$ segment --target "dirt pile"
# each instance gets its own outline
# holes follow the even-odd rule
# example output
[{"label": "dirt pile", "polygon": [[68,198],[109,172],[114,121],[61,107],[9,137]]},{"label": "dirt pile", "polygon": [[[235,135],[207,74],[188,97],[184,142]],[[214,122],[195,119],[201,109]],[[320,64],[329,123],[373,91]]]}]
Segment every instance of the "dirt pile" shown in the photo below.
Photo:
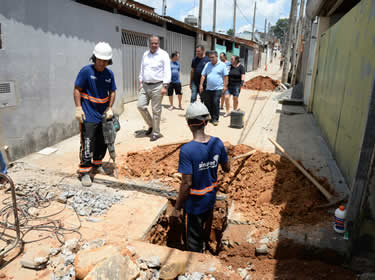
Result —
[{"label": "dirt pile", "polygon": [[[328,218],[327,211],[314,209],[312,208],[321,204],[326,203],[325,199],[310,181],[286,158],[276,154],[257,152],[249,158],[240,159],[232,163],[231,172],[227,174],[221,171],[218,179],[220,183],[220,191],[227,193],[234,202],[236,207],[236,211],[243,213],[243,216],[247,218],[249,222],[254,222],[268,230],[273,230],[281,226],[288,226],[294,224],[314,224]],[[229,154],[233,156],[246,153],[252,149],[245,145],[236,145],[238,146],[227,145]],[[329,189],[329,186],[325,178],[317,178],[322,185]]]},{"label": "dirt pile", "polygon": [[258,76],[254,78],[245,82],[243,86],[243,88],[252,90],[265,91],[273,91],[276,87],[280,85],[280,81],[274,80],[271,78],[267,76]]},{"label": "dirt pile", "polygon": [[[298,224],[314,224],[329,218],[326,211],[313,208],[326,202],[324,198],[306,177],[288,160],[280,155],[258,152],[249,158],[242,158],[232,162],[231,172],[227,174],[223,173],[220,168],[218,178],[220,191],[226,193],[230,200],[234,202],[236,212],[240,212],[247,221],[258,224],[267,232],[283,226]],[[179,152],[180,145],[171,145],[138,152],[131,152],[119,159],[120,177],[136,178],[146,181],[158,179],[178,190],[181,179],[181,175],[177,173]],[[243,145],[233,146],[225,142],[228,149],[228,155],[233,156],[241,155],[253,149],[249,146]],[[317,178],[323,186],[329,189],[326,179]]]}]

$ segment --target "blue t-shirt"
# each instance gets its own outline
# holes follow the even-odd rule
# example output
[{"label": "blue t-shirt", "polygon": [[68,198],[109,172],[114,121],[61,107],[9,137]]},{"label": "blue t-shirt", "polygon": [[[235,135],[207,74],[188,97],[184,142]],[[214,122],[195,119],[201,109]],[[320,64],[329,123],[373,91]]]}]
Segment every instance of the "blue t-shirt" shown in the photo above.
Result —
[{"label": "blue t-shirt", "polygon": [[7,166],[3,157],[2,153],[0,151],[0,173],[7,174]]},{"label": "blue t-shirt", "polygon": [[228,75],[227,67],[226,66],[223,62],[219,61],[214,65],[210,62],[206,64],[201,74],[206,76],[207,84],[206,90],[222,90],[224,87],[224,77]]},{"label": "blue t-shirt", "polygon": [[202,71],[205,65],[210,61],[209,57],[205,56],[201,58],[196,57],[192,60],[192,64],[191,66],[194,70],[194,74],[193,81],[195,85],[199,88],[201,76]]},{"label": "blue t-shirt", "polygon": [[190,189],[190,194],[185,203],[184,208],[187,213],[197,215],[203,213],[212,209],[216,201],[217,183],[217,172],[219,164],[225,164],[228,160],[227,154],[223,143],[219,138],[211,136],[210,140],[208,142],[204,143],[192,141],[182,146],[180,151],[178,173],[187,174],[192,175],[192,185]]},{"label": "blue t-shirt", "polygon": [[109,93],[116,90],[116,86],[114,77],[113,73],[110,69],[106,68],[101,73],[95,69],[93,64],[86,66],[82,68],[77,76],[75,83],[75,86],[82,88],[81,97],[81,102],[82,108],[85,114],[85,122],[96,123],[100,123],[102,120],[102,116],[104,112],[107,108],[109,104]]},{"label": "blue t-shirt", "polygon": [[226,61],[225,64],[227,68],[228,73],[229,73],[231,66],[231,62],[230,61]]},{"label": "blue t-shirt", "polygon": [[171,82],[174,83],[180,83],[179,74],[180,70],[180,66],[179,62],[176,61],[176,62],[171,61],[170,66],[171,64]]}]

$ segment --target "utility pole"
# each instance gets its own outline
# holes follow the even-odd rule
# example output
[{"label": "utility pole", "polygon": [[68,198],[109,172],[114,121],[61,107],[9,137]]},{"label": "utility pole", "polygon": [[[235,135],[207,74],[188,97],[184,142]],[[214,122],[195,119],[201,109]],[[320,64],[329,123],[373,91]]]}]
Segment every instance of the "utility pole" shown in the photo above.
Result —
[{"label": "utility pole", "polygon": [[199,9],[198,24],[198,28],[201,29],[202,27],[202,12],[203,0],[200,0],[199,5]]},{"label": "utility pole", "polygon": [[292,64],[292,77],[291,84],[294,85],[296,81],[296,73],[299,61],[300,56],[300,52],[301,40],[303,29],[303,24],[304,12],[305,0],[301,0],[299,15],[298,28],[297,35],[297,39],[295,51],[294,55],[296,58],[294,62],[294,64]]},{"label": "utility pole", "polygon": [[297,38],[297,33],[298,25],[297,18],[298,2],[295,11],[293,15],[293,33],[292,42],[291,47],[292,45],[291,52],[291,65],[288,77],[290,76],[291,78],[292,74],[293,68],[295,64],[296,56],[296,48],[297,42],[296,44]]},{"label": "utility pole", "polygon": [[253,19],[252,32],[252,41],[254,41],[254,37],[255,25],[256,9],[256,2],[255,0],[254,11]]},{"label": "utility pole", "polygon": [[166,16],[166,8],[167,8],[166,4],[166,0],[163,0],[162,5],[163,5],[162,10],[162,15],[165,16]]},{"label": "utility pole", "polygon": [[270,31],[271,29],[271,24],[269,21],[268,26],[268,40],[270,43],[271,48],[269,49],[271,49],[270,56],[270,63],[274,62],[273,61],[273,41],[271,37]]},{"label": "utility pole", "polygon": [[291,8],[290,10],[288,31],[286,44],[284,52],[284,60],[282,78],[282,83],[286,83],[287,82],[289,67],[289,63],[291,52],[290,47],[291,49],[291,43],[293,34],[293,30],[295,23],[296,18],[294,16],[297,10],[297,6],[298,2],[297,0],[292,0],[291,3]]},{"label": "utility pole", "polygon": [[264,36],[264,41],[266,48],[265,66],[265,70],[267,71],[267,65],[268,53],[267,38],[267,20],[265,17],[265,21]]},{"label": "utility pole", "polygon": [[[217,32],[216,31],[216,0],[214,0],[213,15],[213,33]],[[215,50],[216,48],[216,36],[214,36],[212,49]]]},{"label": "utility pole", "polygon": [[238,1],[234,0],[234,8],[233,23],[233,44],[235,44],[235,40],[236,26],[236,12],[237,2]]},{"label": "utility pole", "polygon": [[198,25],[198,29],[196,41],[196,44],[200,44],[201,38],[201,33],[200,33],[202,25],[202,12],[203,0],[200,0],[199,4],[199,8]]}]

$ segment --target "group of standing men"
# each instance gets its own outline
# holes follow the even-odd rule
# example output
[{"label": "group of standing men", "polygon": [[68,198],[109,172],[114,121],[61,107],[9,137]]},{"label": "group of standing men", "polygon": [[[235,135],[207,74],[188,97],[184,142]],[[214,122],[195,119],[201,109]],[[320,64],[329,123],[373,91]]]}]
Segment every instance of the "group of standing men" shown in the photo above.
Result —
[{"label": "group of standing men", "polygon": [[[188,250],[202,252],[206,247],[211,226],[218,185],[217,180],[217,171],[220,164],[225,173],[230,171],[230,164],[224,144],[219,138],[208,135],[204,131],[208,121],[211,121],[214,125],[218,124],[220,109],[220,100],[223,94],[231,94],[238,97],[239,88],[229,82],[228,87],[228,65],[218,60],[218,55],[216,51],[208,51],[208,57],[204,55],[204,49],[201,45],[196,50],[196,56],[192,62],[192,66],[190,87],[192,91],[191,102],[186,112],[187,124],[193,135],[193,140],[181,147],[178,170],[182,175],[182,180],[175,208],[172,214],[172,218],[183,218],[185,227],[185,245]],[[74,99],[76,107],[76,117],[81,124],[80,174],[82,185],[90,187],[92,183],[90,173],[93,168],[98,173],[106,173],[101,164],[107,149],[104,139],[102,128],[102,122],[113,117],[112,105],[114,104],[116,87],[114,76],[112,71],[105,66],[112,64],[112,50],[108,43],[101,42],[96,45],[91,59],[93,63],[82,68],[75,81],[74,94]],[[179,97],[179,106],[182,110],[181,99],[181,84],[179,78],[180,67],[178,61],[179,53],[172,53],[171,60],[166,52],[160,48],[160,39],[153,35],[150,39],[150,49],[143,54],[139,77],[139,88],[137,108],[148,126],[145,135],[150,136],[150,141],[155,141],[161,137],[160,129],[161,109],[162,97],[168,93],[173,110],[173,90]],[[233,57],[229,73],[240,66],[238,57]],[[240,84],[242,85],[244,76],[240,67]],[[151,101],[152,118],[148,110],[148,106]],[[198,95],[204,103],[196,102]]]}]

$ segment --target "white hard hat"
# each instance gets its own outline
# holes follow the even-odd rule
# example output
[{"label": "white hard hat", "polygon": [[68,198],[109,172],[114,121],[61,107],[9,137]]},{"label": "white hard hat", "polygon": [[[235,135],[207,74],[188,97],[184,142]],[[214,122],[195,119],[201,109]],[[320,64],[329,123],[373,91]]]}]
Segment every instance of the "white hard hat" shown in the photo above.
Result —
[{"label": "white hard hat", "polygon": [[192,119],[207,120],[211,117],[210,116],[209,112],[206,106],[202,103],[198,101],[195,102],[190,104],[187,109],[185,115],[186,119]]},{"label": "white hard hat", "polygon": [[104,42],[100,42],[98,43],[97,43],[94,49],[93,53],[97,59],[108,60],[112,59],[112,49],[110,45],[108,43]]}]

